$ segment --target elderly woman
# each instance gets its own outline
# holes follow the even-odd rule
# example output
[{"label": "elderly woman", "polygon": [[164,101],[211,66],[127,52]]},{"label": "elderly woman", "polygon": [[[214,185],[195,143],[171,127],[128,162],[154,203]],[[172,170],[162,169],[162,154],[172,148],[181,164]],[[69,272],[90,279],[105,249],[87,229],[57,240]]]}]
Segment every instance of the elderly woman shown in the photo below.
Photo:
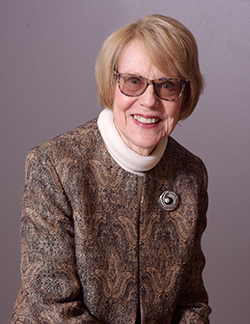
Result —
[{"label": "elderly woman", "polygon": [[21,226],[21,264],[22,282],[12,317],[12,323],[51,323],[121,324],[148,323],[152,324],[209,323],[208,297],[203,284],[202,273],[205,262],[200,243],[202,234],[206,226],[207,194],[207,174],[203,162],[170,137],[178,121],[187,118],[194,110],[203,87],[203,81],[199,68],[196,42],[191,33],[178,21],[161,15],[152,15],[120,29],[107,38],[100,51],[96,65],[96,72],[99,101],[104,108],[99,117],[71,131],[56,137],[31,150],[26,161],[26,180],[24,192]]}]

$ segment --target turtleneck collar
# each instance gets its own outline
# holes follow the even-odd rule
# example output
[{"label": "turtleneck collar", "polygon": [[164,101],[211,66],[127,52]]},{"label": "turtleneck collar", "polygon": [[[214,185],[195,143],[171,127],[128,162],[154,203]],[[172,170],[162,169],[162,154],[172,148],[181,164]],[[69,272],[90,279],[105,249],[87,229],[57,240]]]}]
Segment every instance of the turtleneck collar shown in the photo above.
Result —
[{"label": "turtleneck collar", "polygon": [[125,170],[139,176],[143,176],[145,171],[152,169],[160,160],[166,148],[168,140],[167,138],[163,139],[159,142],[157,146],[149,156],[144,156],[140,155],[129,148],[124,142],[120,136],[115,126],[113,119],[113,111],[109,109],[104,109],[100,114],[98,118],[98,127],[102,137],[107,149],[116,162]]}]

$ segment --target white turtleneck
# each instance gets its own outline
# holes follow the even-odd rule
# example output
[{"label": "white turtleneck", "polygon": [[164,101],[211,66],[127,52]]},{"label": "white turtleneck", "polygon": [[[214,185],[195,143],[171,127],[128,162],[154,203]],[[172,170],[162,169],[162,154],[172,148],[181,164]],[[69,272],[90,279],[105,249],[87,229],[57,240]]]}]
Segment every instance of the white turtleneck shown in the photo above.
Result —
[{"label": "white turtleneck", "polygon": [[114,123],[113,118],[113,111],[109,109],[105,109],[99,114],[98,121],[98,127],[107,149],[116,162],[125,170],[139,176],[143,176],[145,171],[152,169],[160,160],[166,148],[168,139],[166,137],[160,141],[157,146],[153,151],[151,155],[145,156],[140,155],[129,148],[124,142],[118,132]]}]

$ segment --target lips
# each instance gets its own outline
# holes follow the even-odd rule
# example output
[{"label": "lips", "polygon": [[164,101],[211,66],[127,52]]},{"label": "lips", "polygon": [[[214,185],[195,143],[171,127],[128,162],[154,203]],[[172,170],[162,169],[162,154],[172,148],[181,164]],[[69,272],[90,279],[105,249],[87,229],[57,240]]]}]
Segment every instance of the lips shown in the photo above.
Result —
[{"label": "lips", "polygon": [[139,122],[145,124],[155,124],[159,122],[161,120],[158,118],[147,118],[140,115],[133,115],[134,119]]}]

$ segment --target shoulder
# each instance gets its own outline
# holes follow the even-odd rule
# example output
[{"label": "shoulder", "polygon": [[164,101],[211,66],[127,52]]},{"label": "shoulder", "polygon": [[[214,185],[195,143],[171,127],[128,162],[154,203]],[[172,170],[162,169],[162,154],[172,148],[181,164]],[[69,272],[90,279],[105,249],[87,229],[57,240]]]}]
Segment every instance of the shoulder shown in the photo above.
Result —
[{"label": "shoulder", "polygon": [[51,160],[54,165],[65,159],[70,158],[74,160],[84,159],[84,156],[90,155],[91,153],[94,154],[96,148],[100,147],[102,140],[101,136],[98,129],[97,122],[97,117],[76,128],[52,138],[39,145],[32,148],[29,152],[26,161],[34,158],[34,157],[40,157],[40,160]]},{"label": "shoulder", "polygon": [[207,170],[203,161],[196,155],[191,152],[171,137],[169,137],[168,144],[163,156],[160,162],[161,166],[161,170],[164,172],[171,173],[173,177],[179,176],[178,177],[188,177],[189,179],[193,179],[199,182],[202,182],[207,187]]},{"label": "shoulder", "polygon": [[165,154],[166,154],[169,156],[174,156],[179,157],[177,158],[186,162],[191,162],[205,165],[204,164],[203,162],[198,156],[191,152],[171,137],[169,137],[168,143]]},{"label": "shoulder", "polygon": [[67,149],[74,148],[79,145],[84,147],[84,146],[88,145],[88,142],[95,140],[98,132],[97,121],[96,117],[95,119],[89,121],[79,126],[74,129],[54,137],[36,147],[35,149],[40,150],[46,150],[60,148],[65,148]]}]

